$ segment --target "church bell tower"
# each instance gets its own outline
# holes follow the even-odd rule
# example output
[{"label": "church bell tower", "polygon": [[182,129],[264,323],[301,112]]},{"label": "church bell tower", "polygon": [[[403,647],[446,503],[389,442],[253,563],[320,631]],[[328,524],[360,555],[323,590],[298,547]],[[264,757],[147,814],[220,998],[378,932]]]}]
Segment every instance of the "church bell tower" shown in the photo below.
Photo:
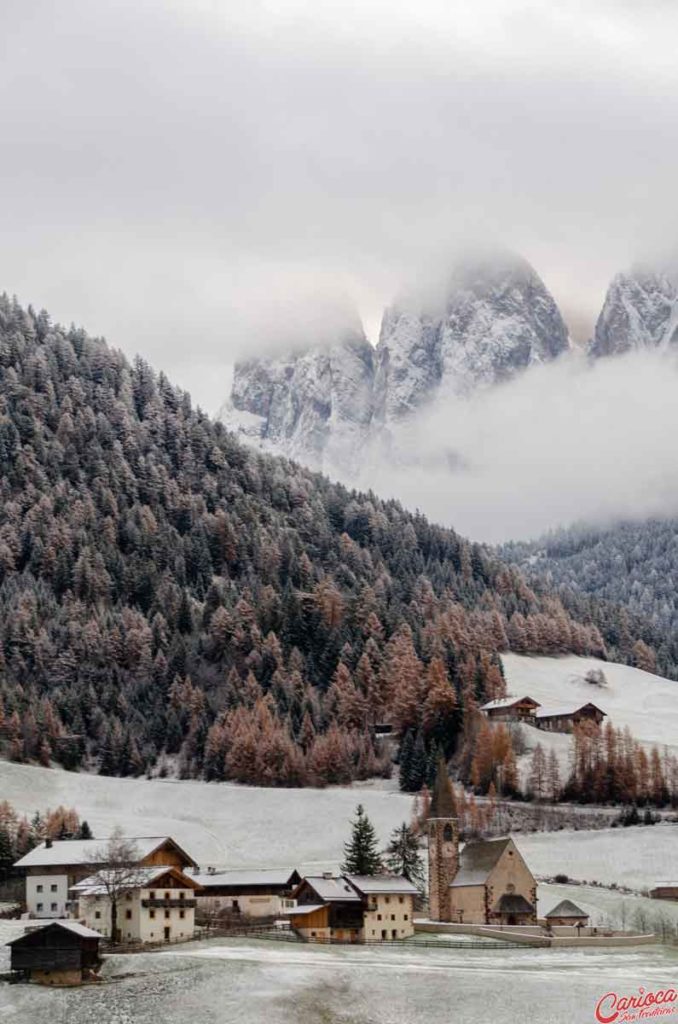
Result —
[{"label": "church bell tower", "polygon": [[444,760],[439,760],[428,822],[428,867],[429,919],[439,921],[449,921],[451,917],[449,887],[457,873],[459,865],[459,838],[457,813],[453,790]]}]

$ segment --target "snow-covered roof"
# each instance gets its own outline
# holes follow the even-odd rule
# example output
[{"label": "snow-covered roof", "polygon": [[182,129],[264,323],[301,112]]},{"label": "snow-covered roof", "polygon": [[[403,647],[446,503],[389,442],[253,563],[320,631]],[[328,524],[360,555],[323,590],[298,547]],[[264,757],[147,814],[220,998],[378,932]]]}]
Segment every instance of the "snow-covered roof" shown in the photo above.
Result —
[{"label": "snow-covered roof", "polygon": [[539,707],[539,702],[528,696],[519,697],[513,696],[508,696],[501,698],[497,698],[488,702],[481,706],[481,710],[485,711],[507,707],[511,707],[522,702],[529,701],[537,707]]},{"label": "snow-covered roof", "polygon": [[303,880],[309,884],[320,899],[326,902],[339,901],[359,901],[360,898],[357,892],[351,886],[345,878],[341,877],[326,878],[322,876],[306,876]]},{"label": "snow-covered roof", "polygon": [[[34,848],[16,862],[15,867],[25,868],[47,866],[92,865],[105,855],[109,839],[90,839],[88,840],[53,840],[49,846],[44,842]],[[177,845],[171,837],[162,836],[160,837],[125,837],[125,841],[134,845],[140,860],[150,854],[165,842],[171,842]]]},{"label": "snow-covered roof", "polygon": [[483,885],[511,841],[508,837],[503,839],[481,840],[466,843],[460,852],[460,869],[451,884],[452,887]]},{"label": "snow-covered roof", "polygon": [[241,887],[272,885],[286,886],[293,883],[296,870],[288,868],[282,869],[244,870],[231,870],[191,873],[191,878],[203,888],[230,886],[228,887]]},{"label": "snow-covered roof", "polygon": [[324,909],[325,904],[312,904],[310,905],[303,905],[288,909],[283,912],[285,916],[307,915],[319,910]]},{"label": "snow-covered roof", "polygon": [[358,892],[365,895],[390,894],[417,895],[418,891],[415,885],[403,876],[389,876],[385,875],[365,876],[348,875],[345,876]]},{"label": "snow-covered roof", "polygon": [[546,919],[553,917],[587,918],[589,915],[575,904],[574,902],[568,899],[564,899],[553,908],[550,912],[545,915]]},{"label": "snow-covered roof", "polygon": [[[191,887],[196,884],[191,877],[168,865],[158,865],[160,866],[132,868],[129,876],[129,880],[124,887],[130,889],[143,888],[149,886],[168,873],[183,876]],[[76,892],[80,895],[85,896],[98,895],[106,893],[106,881],[108,872],[105,867],[71,887],[71,892]],[[115,872],[111,872],[114,879]]]},{"label": "snow-covered roof", "polygon": [[587,707],[592,707],[604,714],[598,706],[589,702],[584,702],[580,704],[568,704],[560,706],[540,707],[536,712],[536,718],[543,718],[569,716],[573,715]]},{"label": "snow-covered roof", "polygon": [[101,939],[101,934],[75,921],[65,920],[58,920],[49,922],[37,928],[28,928],[22,935],[7,943],[8,946],[21,941],[29,935],[47,928],[59,927],[67,930],[83,938],[90,938]]}]

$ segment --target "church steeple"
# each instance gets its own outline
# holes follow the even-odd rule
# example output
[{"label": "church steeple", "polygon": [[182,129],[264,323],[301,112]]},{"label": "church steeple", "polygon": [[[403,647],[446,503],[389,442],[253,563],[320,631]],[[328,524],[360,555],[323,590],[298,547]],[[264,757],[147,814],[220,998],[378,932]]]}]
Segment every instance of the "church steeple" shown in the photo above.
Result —
[{"label": "church steeple", "polygon": [[429,815],[430,818],[457,818],[457,811],[455,797],[444,759],[440,757],[438,763]]},{"label": "church steeple", "polygon": [[450,910],[449,887],[457,873],[459,864],[459,842],[456,803],[452,786],[444,759],[439,759],[428,822],[429,904],[429,917],[433,920],[443,921],[450,920]]}]

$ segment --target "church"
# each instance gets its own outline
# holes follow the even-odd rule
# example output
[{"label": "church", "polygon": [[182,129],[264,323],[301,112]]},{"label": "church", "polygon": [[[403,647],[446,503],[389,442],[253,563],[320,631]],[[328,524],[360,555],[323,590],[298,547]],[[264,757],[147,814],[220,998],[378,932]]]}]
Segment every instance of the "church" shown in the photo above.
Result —
[{"label": "church", "polygon": [[506,838],[466,842],[460,850],[458,824],[454,794],[445,765],[441,759],[438,769],[428,822],[429,914],[430,920],[470,924],[525,925],[537,923],[536,900],[537,883],[512,839]]}]

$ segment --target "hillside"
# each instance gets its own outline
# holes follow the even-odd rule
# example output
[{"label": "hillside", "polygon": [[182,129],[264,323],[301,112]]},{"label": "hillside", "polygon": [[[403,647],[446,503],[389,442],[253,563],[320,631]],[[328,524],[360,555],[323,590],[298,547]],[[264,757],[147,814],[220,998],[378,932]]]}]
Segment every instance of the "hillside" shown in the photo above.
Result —
[{"label": "hillside", "polygon": [[630,632],[641,633],[650,645],[655,648],[660,671],[674,678],[678,676],[678,519],[668,518],[616,523],[608,526],[580,525],[555,531],[533,542],[514,542],[505,545],[498,551],[507,562],[519,568],[533,584],[557,590],[569,609],[581,609],[591,597],[599,603],[625,607],[634,621],[627,620],[618,638],[618,645],[628,653],[631,649]]},{"label": "hillside", "polygon": [[374,495],[354,493],[291,463],[248,450],[139,359],[134,364],[80,330],[55,328],[47,317],[2,299],[0,313],[0,744],[5,756],[125,775],[160,768],[190,776],[284,785],[345,782],[391,769],[373,739],[373,722],[386,717],[398,733],[419,732],[425,747],[451,751],[468,712],[503,688],[497,653],[508,647],[540,653],[602,654],[606,646],[589,614],[576,623],[548,593],[536,597],[519,574],[457,535]]}]

